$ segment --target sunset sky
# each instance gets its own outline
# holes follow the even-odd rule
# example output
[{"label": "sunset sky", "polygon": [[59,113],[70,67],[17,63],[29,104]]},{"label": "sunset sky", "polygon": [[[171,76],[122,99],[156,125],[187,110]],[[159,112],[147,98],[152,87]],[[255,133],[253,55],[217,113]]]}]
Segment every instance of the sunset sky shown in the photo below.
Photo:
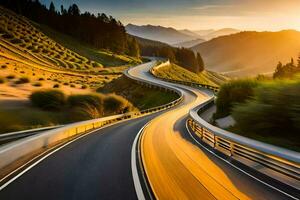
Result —
[{"label": "sunset sky", "polygon": [[[148,24],[159,25],[181,29],[188,29],[195,30],[215,28],[237,28],[243,30],[269,30],[274,31],[284,29],[295,29],[300,30],[300,0],[146,0],[59,0],[53,0],[58,9],[62,3],[67,6],[73,3],[78,4],[82,11],[89,11],[94,13],[103,12],[119,19],[124,24],[132,23],[137,25]],[[51,0],[40,0],[48,6]]]}]

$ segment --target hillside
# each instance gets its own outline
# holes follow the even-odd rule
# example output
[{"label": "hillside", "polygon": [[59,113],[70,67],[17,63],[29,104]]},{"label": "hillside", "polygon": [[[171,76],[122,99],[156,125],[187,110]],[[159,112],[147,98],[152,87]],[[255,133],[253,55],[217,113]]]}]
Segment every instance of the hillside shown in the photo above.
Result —
[{"label": "hillside", "polygon": [[182,29],[184,30],[177,30],[180,32],[186,35],[187,35],[198,38],[198,37],[201,35],[193,31],[186,29]]},{"label": "hillside", "polygon": [[[54,30],[46,26],[33,22],[26,18],[0,6],[0,124],[1,128],[0,133],[68,123],[83,120],[95,118],[119,112],[113,108],[107,113],[93,110],[90,105],[82,104],[71,107],[70,102],[66,102],[70,97],[77,98],[92,98],[96,95],[104,99],[114,98],[116,103],[121,102],[134,106],[126,111],[134,109],[143,109],[168,103],[178,96],[142,86],[121,76],[122,72],[130,66],[141,62],[140,60],[129,56],[117,54],[106,50],[98,50],[70,36]],[[33,103],[30,96],[42,91],[47,93],[47,101],[43,97],[38,101],[47,103],[52,100],[56,102],[56,98],[52,99],[49,95],[55,91],[63,95],[63,100],[59,106],[58,110],[46,110]],[[96,94],[99,88],[106,88],[105,94]],[[106,93],[117,93],[120,95],[110,94]]]},{"label": "hillside", "polygon": [[139,26],[131,24],[128,24],[125,28],[127,29],[126,30],[129,34],[147,39],[158,41],[165,43],[170,44],[170,45],[186,41],[189,41],[195,39],[199,38],[188,34],[183,33],[173,28],[168,28],[160,26],[156,26],[148,25]]},{"label": "hillside", "polygon": [[236,29],[230,28],[222,28],[224,29],[214,30],[205,34],[202,34],[201,37],[206,40],[210,40],[217,37],[233,34],[240,32],[242,31]]},{"label": "hillside", "polygon": [[[92,59],[84,56],[58,43],[33,26],[31,21],[22,16],[18,15],[7,9],[0,7],[0,59],[1,73],[0,77],[4,83],[1,83],[1,90],[0,99],[11,99],[22,100],[26,99],[31,92],[39,88],[53,88],[54,86],[63,90],[67,93],[84,93],[89,92],[111,80],[117,78],[119,74],[127,66],[122,66],[107,68],[103,68],[105,62],[101,63]],[[127,65],[130,63],[124,60],[123,63]],[[111,58],[116,57],[115,55],[110,55]],[[56,33],[58,38],[59,33]]]},{"label": "hillside", "polygon": [[207,42],[202,43],[191,48],[193,50],[200,53],[203,58],[206,65],[206,69],[215,71],[225,73],[231,76],[253,76],[259,74],[269,73],[273,72],[278,62],[288,62],[292,57],[296,57],[300,51],[300,32],[292,30],[284,30],[286,31],[274,32],[243,32],[227,36],[219,37]]},{"label": "hillside", "polygon": [[189,71],[175,64],[172,64],[167,66],[156,68],[155,68],[154,72],[156,76],[167,79],[176,80],[199,83],[202,84],[206,84],[214,86],[218,86],[229,80],[229,78],[220,74],[208,71],[201,71],[203,72],[197,74]]},{"label": "hillside", "polygon": [[188,41],[175,44],[173,44],[173,46],[178,47],[190,48],[201,43],[205,42],[205,40],[201,39],[194,39],[196,40],[192,40]]}]

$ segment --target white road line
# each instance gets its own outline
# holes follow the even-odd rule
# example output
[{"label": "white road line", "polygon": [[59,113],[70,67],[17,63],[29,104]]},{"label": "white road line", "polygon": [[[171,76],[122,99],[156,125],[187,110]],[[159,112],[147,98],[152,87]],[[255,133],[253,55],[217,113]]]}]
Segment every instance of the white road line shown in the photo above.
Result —
[{"label": "white road line", "polygon": [[149,123],[149,122],[143,126],[138,133],[135,138],[132,146],[131,153],[131,163],[132,173],[134,184],[135,189],[137,196],[139,200],[145,200],[145,198],[140,181],[138,173],[137,165],[136,160],[136,147],[140,136],[142,132]]},{"label": "white road line", "polygon": [[[0,186],[0,191],[2,190],[15,180],[20,177],[32,168],[41,162],[48,157],[61,149],[74,142],[86,136],[102,129],[105,128],[130,120],[131,119],[128,119],[124,120],[104,126],[80,136],[70,141],[56,149],[53,151],[50,151],[53,149],[49,149],[50,153],[48,154],[47,154],[35,162],[19,173],[14,177],[8,181],[4,184]],[[34,158],[32,159],[21,166],[10,173],[0,180],[0,183],[8,177],[26,165],[34,160],[36,158]],[[57,147],[52,147],[55,148]],[[38,156],[40,156],[39,154]]]},{"label": "white road line", "polygon": [[194,137],[190,131],[186,120],[186,128],[193,140],[203,148],[207,151],[223,161],[228,164],[232,167],[238,170],[252,178],[261,183],[283,194],[293,199],[298,200],[300,200],[299,199],[277,188],[259,179],[245,171],[238,167],[232,164],[232,163],[225,159],[221,157],[203,145]]}]

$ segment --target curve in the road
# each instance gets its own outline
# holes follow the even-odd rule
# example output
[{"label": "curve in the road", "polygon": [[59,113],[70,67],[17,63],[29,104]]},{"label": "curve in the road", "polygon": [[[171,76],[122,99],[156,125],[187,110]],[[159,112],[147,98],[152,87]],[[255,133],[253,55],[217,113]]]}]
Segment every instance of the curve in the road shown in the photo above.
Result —
[{"label": "curve in the road", "polygon": [[136,199],[141,196],[136,194],[137,190],[132,173],[132,149],[136,136],[145,125],[149,122],[142,133],[140,139],[142,151],[141,155],[145,172],[156,199],[287,199],[287,196],[257,181],[219,159],[205,150],[192,139],[185,126],[188,110],[202,103],[213,94],[207,90],[200,90],[185,86],[164,82],[153,77],[147,72],[155,65],[154,61],[131,69],[126,73],[129,77],[157,85],[162,85],[179,91],[184,97],[183,103],[167,111],[122,122],[103,128],[73,142],[51,155],[29,170],[0,191],[0,199],[132,199]]},{"label": "curve in the road", "polygon": [[186,128],[186,124],[187,114],[190,109],[206,101],[212,96],[212,92],[205,90],[200,90],[186,86],[182,86],[160,80],[152,76],[148,72],[150,69],[148,65],[144,65],[133,69],[129,72],[134,76],[152,83],[159,84],[175,88],[181,91],[184,97],[184,102],[178,107],[159,116],[150,122],[144,131],[141,140],[141,145],[142,159],[149,182],[154,193],[157,199],[288,199],[291,197],[277,190],[276,190],[233,167],[227,163],[211,154],[203,148],[200,147],[191,137]]}]

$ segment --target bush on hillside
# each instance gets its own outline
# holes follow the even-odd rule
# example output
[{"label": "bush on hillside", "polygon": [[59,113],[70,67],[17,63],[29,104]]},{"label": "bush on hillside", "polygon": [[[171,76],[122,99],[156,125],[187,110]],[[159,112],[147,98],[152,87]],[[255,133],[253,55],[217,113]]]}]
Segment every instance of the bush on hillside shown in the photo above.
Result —
[{"label": "bush on hillside", "polygon": [[15,84],[23,84],[31,82],[29,81],[31,80],[27,77],[23,77],[19,78],[16,82],[15,80]]},{"label": "bush on hillside", "polygon": [[57,90],[53,90],[49,89],[50,90],[41,90],[33,92],[30,96],[31,103],[35,106],[45,110],[59,110],[63,108],[66,102],[66,98],[65,94],[61,91]]},{"label": "bush on hillside", "polygon": [[0,84],[1,84],[5,83],[5,79],[2,77],[0,77]]},{"label": "bush on hillside", "polygon": [[8,79],[14,79],[15,77],[15,75],[9,75],[5,77]]},{"label": "bush on hillside", "polygon": [[248,79],[243,79],[245,80],[237,80],[231,81],[222,85],[219,92],[218,93],[216,103],[217,110],[215,116],[213,117],[218,118],[224,117],[230,114],[233,106],[234,105],[238,103],[242,103],[249,99],[253,97],[254,93],[254,88],[257,87],[258,83],[257,81]]},{"label": "bush on hillside", "polygon": [[42,85],[42,83],[41,82],[38,82],[31,84],[36,87],[41,87]]},{"label": "bush on hillside", "polygon": [[267,136],[269,137],[278,136],[290,141],[300,144],[300,81],[294,82],[281,82],[269,83],[265,83],[255,89],[255,96],[253,99],[234,107],[232,114],[237,123],[236,126],[240,132],[250,135],[254,134],[262,136]]},{"label": "bush on hillside", "polygon": [[104,96],[100,94],[94,93],[90,94],[85,94],[71,95],[69,96],[67,101],[69,106],[72,107],[80,107],[88,105],[97,108],[97,109],[101,114],[103,110],[103,102]]},{"label": "bush on hillside", "polygon": [[98,118],[103,116],[104,115],[103,110],[103,104],[104,96],[100,94],[96,93],[95,93],[90,94],[70,95],[68,98],[68,104],[72,111],[71,118],[73,120],[85,120]]},{"label": "bush on hillside", "polygon": [[115,94],[109,94],[105,97],[104,102],[104,110],[105,114],[118,114],[123,113],[134,110],[134,106],[124,98]]}]

